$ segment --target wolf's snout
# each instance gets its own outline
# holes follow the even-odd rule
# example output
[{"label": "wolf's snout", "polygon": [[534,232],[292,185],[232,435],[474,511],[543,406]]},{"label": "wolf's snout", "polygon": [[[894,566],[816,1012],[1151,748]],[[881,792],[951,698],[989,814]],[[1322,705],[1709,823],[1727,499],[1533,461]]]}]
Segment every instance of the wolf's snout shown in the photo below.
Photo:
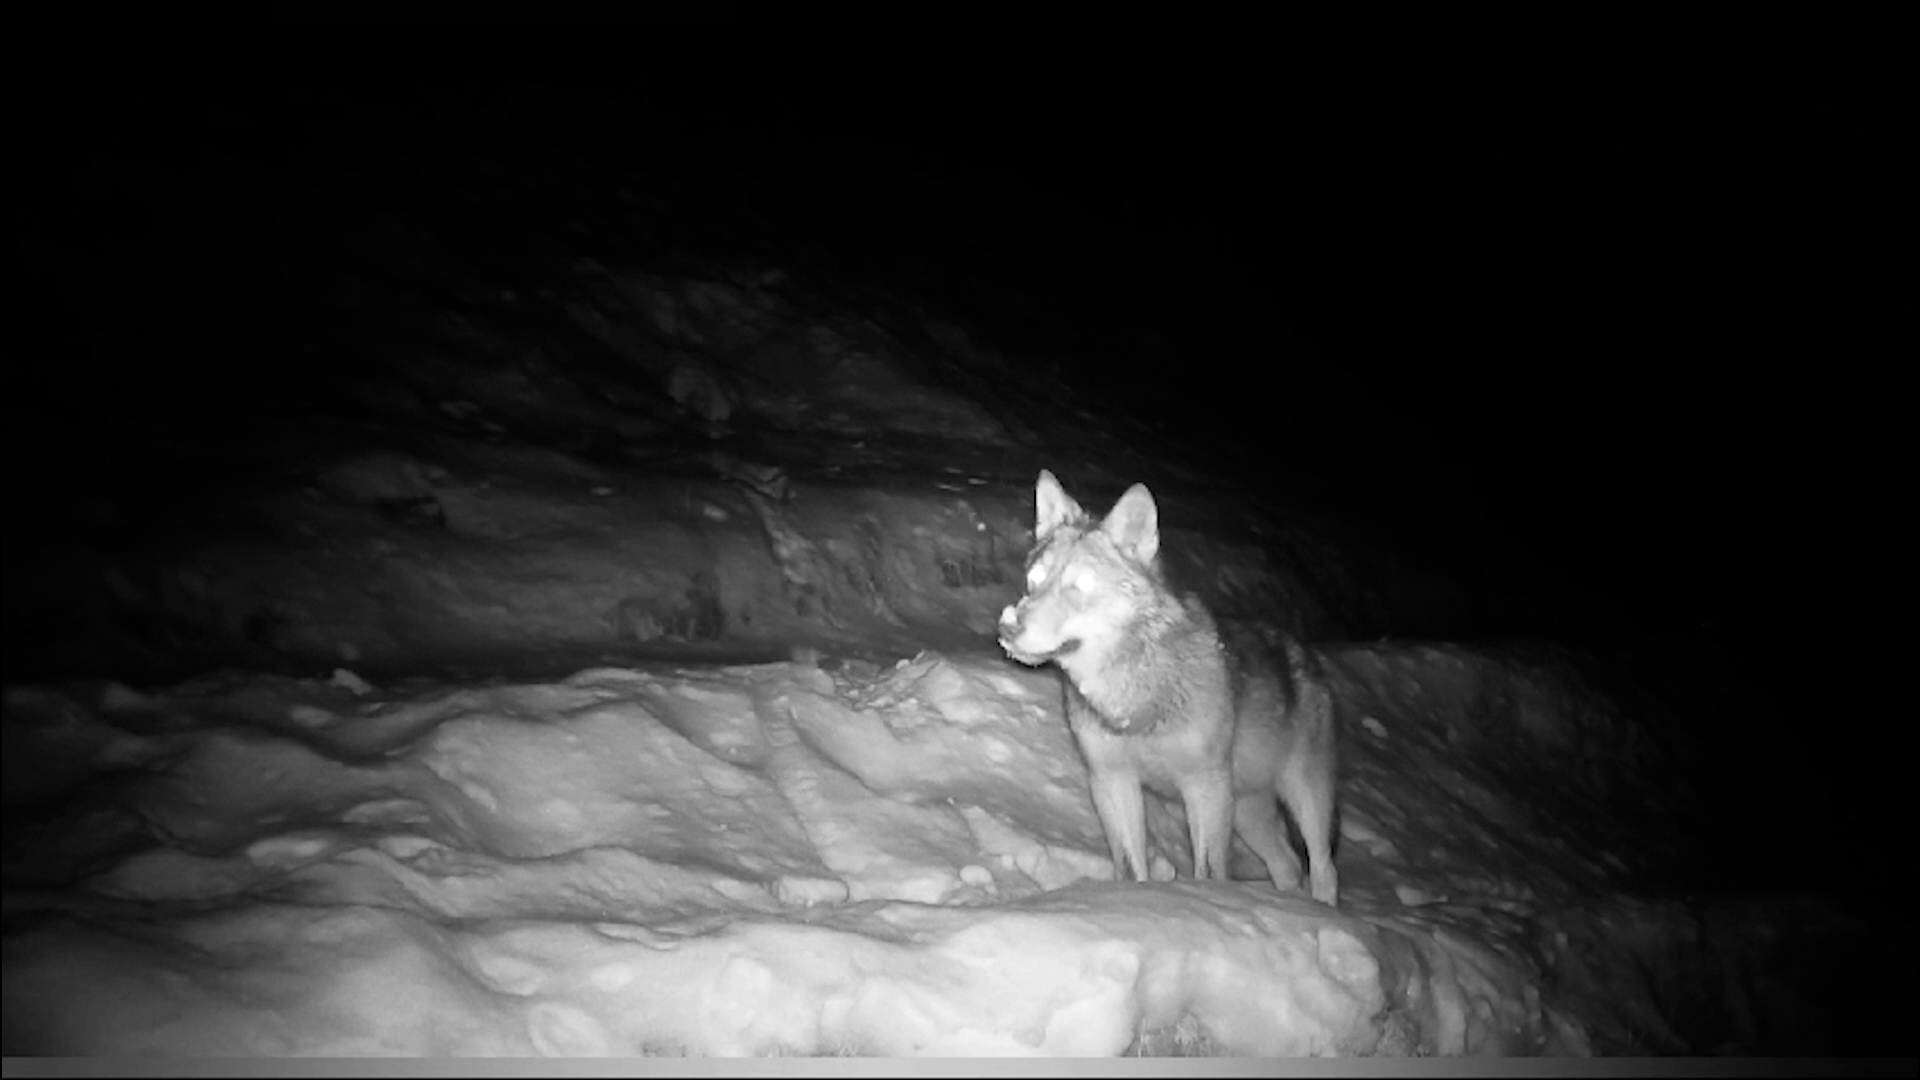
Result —
[{"label": "wolf's snout", "polygon": [[1020,647],[1019,643],[1024,631],[1020,616],[1020,604],[1009,604],[1002,612],[998,623],[999,643],[1004,651],[1012,658],[1024,664],[1032,665],[1042,662],[1043,658],[1034,655]]}]

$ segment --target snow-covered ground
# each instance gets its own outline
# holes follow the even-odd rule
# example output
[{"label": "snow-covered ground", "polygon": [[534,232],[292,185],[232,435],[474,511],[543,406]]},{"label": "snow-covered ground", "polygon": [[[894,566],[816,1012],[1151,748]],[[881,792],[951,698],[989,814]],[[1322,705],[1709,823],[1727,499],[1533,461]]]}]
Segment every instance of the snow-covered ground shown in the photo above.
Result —
[{"label": "snow-covered ground", "polygon": [[[1351,723],[1341,911],[1253,880],[1226,885],[1174,879],[1186,858],[1177,810],[1157,805],[1158,882],[1114,884],[1052,675],[1026,672],[995,656],[924,654],[891,667],[814,658],[747,666],[592,668],[560,681],[378,689],[342,668],[331,681],[214,677],[147,696],[113,684],[91,694],[14,690],[8,760],[36,762],[26,786],[92,784],[117,792],[26,828],[14,874],[87,867],[84,890],[11,893],[5,971],[9,1041],[15,1052],[113,1054],[1110,1054],[1183,1052],[1252,1055],[1584,1053],[1590,1044],[1580,1018],[1542,1000],[1540,971],[1498,931],[1538,915],[1554,874],[1516,874],[1507,844],[1566,840],[1527,828],[1504,793],[1441,756],[1449,723],[1440,713],[1378,708]],[[1405,679],[1470,670],[1474,659],[1449,652],[1358,649],[1331,655],[1344,680],[1394,664]],[[1414,806],[1389,801],[1374,779],[1385,768],[1413,768],[1433,783]]]}]

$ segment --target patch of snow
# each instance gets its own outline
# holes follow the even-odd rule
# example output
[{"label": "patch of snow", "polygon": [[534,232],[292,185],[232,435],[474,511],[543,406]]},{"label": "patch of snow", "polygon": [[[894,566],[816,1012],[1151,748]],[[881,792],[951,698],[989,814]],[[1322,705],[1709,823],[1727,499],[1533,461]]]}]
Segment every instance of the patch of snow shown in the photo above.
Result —
[{"label": "patch of snow", "polygon": [[[1384,832],[1411,830],[1411,819],[1371,793],[1379,759],[1355,748],[1343,860],[1354,885],[1338,911],[1254,880],[1224,883],[1172,879],[1187,857],[1178,803],[1152,804],[1153,883],[1116,882],[1052,679],[986,658],[927,653],[869,676],[804,662],[693,669],[590,668],[562,681],[394,693],[356,681],[231,683],[141,697],[142,710],[93,710],[76,699],[16,698],[65,722],[21,729],[52,747],[83,737],[92,766],[143,770],[122,796],[150,837],[136,850],[73,819],[39,834],[47,864],[94,860],[102,867],[69,886],[73,903],[140,903],[139,921],[37,919],[8,936],[5,976],[11,1046],[29,1054],[651,1054],[1115,1055],[1168,1041],[1223,1054],[1520,1053],[1582,1045],[1579,1022],[1541,1002],[1539,975],[1488,919],[1542,904],[1531,888],[1494,872],[1472,876],[1434,833],[1451,875],[1427,885]],[[326,691],[364,698],[317,725],[287,718]],[[115,726],[154,713],[175,717],[166,736],[137,736]],[[1465,889],[1487,904],[1471,909],[1433,899]],[[1412,735],[1379,752],[1407,755],[1428,744]]]}]

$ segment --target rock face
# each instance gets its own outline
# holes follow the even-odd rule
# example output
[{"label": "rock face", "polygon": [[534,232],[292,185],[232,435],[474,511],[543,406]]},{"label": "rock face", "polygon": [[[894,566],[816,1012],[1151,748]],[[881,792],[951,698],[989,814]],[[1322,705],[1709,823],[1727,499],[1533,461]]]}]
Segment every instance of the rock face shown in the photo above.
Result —
[{"label": "rock face", "polygon": [[[386,669],[557,650],[588,654],[780,655],[796,640],[888,651],[906,629],[942,644],[985,634],[1022,557],[1030,524],[1022,490],[1054,444],[1104,458],[1102,470],[1166,473],[1153,448],[1117,439],[1095,415],[1054,409],[1045,440],[1038,411],[979,390],[985,370],[1008,364],[952,328],[922,321],[904,338],[867,319],[828,312],[776,273],[715,270],[716,280],[614,272],[586,259],[557,270],[537,298],[490,286],[398,313],[343,348],[369,354],[393,349],[380,333],[423,335],[419,354],[354,363],[316,355],[286,357],[282,396],[238,401],[231,371],[195,370],[211,400],[152,397],[146,425],[161,441],[139,448],[119,432],[108,471],[86,488],[55,472],[31,477],[50,503],[37,528],[22,532],[7,620],[8,660],[23,671],[173,673],[212,663],[362,663]],[[1222,603],[1258,604],[1324,630],[1328,602],[1359,593],[1326,542],[1283,526],[1317,584],[1268,558],[1245,530],[1193,535],[1189,549]]]}]

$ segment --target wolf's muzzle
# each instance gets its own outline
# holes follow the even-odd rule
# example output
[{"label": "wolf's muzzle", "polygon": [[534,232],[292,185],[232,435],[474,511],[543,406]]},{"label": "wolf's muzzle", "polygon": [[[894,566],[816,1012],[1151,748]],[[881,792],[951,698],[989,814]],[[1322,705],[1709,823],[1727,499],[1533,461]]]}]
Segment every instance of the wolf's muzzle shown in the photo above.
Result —
[{"label": "wolf's muzzle", "polygon": [[1017,636],[1021,628],[1018,609],[1019,604],[1010,604],[1005,607],[999,617],[999,628],[1002,638]]},{"label": "wolf's muzzle", "polygon": [[1006,653],[1012,658],[1026,665],[1038,666],[1074,652],[1081,646],[1079,638],[1068,638],[1053,649],[1037,652],[1022,647],[1017,643],[1024,633],[1024,624],[1020,618],[1019,604],[1007,606],[1002,612],[999,622],[999,642]]},{"label": "wolf's muzzle", "polygon": [[1016,643],[1025,629],[1020,618],[1019,604],[1011,604],[1004,608],[1000,616],[998,626],[999,633],[998,640],[1004,651],[1012,658],[1024,664],[1033,665],[1043,664],[1048,657],[1033,654],[1022,649]]}]

